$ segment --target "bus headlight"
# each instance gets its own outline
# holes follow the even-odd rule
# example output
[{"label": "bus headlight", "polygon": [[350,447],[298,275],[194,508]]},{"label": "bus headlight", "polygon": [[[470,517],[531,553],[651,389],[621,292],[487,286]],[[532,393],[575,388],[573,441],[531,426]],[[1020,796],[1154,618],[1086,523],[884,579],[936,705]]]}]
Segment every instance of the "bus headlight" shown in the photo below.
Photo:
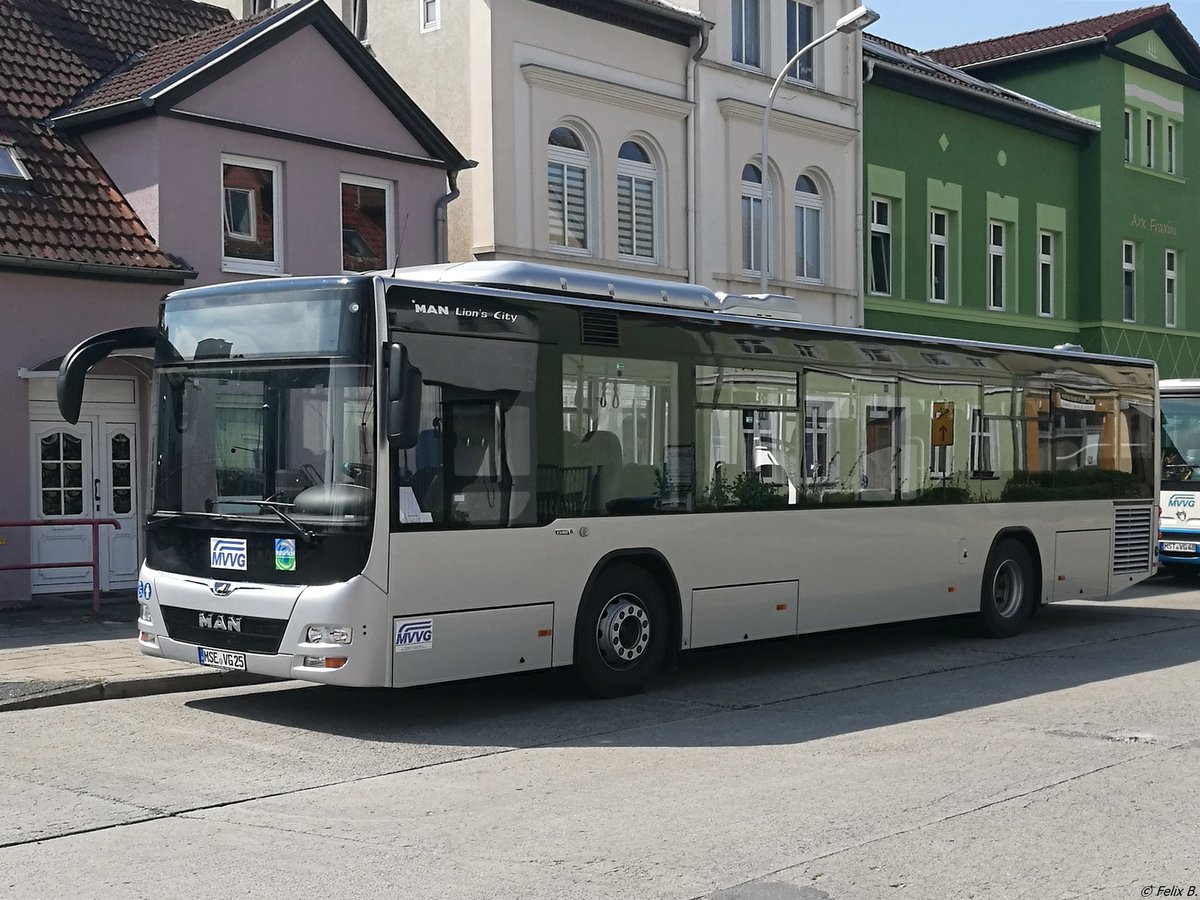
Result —
[{"label": "bus headlight", "polygon": [[306,630],[306,642],[310,644],[350,644],[352,639],[352,627],[341,625],[336,626],[328,625],[309,625]]},{"label": "bus headlight", "polygon": [[139,620],[151,624],[153,624],[150,611],[150,606],[146,603],[140,603]]}]

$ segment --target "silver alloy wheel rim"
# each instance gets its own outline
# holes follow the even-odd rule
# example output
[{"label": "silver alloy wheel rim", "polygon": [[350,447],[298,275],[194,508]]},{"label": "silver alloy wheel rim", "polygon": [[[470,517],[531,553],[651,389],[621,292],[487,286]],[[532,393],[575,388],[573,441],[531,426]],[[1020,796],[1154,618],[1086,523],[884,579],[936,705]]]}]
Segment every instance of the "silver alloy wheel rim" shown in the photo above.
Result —
[{"label": "silver alloy wheel rim", "polygon": [[993,601],[997,614],[1002,618],[1010,618],[1015,615],[1022,603],[1025,591],[1024,574],[1020,566],[1015,560],[1006,559],[998,566],[993,579]]},{"label": "silver alloy wheel rim", "polygon": [[643,657],[650,641],[650,618],[635,596],[628,594],[620,594],[608,600],[600,614],[597,627],[597,646],[601,657],[608,666],[615,669],[624,669],[632,667]]}]

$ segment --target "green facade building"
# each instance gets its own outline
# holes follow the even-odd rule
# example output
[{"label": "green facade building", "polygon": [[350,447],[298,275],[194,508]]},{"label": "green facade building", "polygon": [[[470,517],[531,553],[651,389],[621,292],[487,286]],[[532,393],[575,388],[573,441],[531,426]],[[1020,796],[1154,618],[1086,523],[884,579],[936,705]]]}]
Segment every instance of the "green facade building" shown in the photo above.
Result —
[{"label": "green facade building", "polygon": [[1045,346],[1075,342],[1092,351],[1154,358],[1163,377],[1200,377],[1200,269],[1189,279],[1189,262],[1200,268],[1200,245],[1192,222],[1200,212],[1200,48],[1168,7],[1159,6],[923,54],[877,39],[865,38],[864,147],[865,321],[871,327]]}]

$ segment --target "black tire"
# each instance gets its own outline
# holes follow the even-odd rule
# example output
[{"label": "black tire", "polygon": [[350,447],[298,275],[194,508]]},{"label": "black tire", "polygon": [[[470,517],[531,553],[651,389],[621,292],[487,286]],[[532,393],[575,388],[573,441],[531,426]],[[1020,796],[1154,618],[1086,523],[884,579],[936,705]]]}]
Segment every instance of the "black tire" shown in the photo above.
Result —
[{"label": "black tire", "polygon": [[608,698],[627,695],[641,690],[660,668],[666,655],[670,629],[668,606],[659,584],[645,569],[631,563],[616,563],[605,568],[597,577],[582,602],[576,622],[574,646],[574,670],[583,689],[592,696]]},{"label": "black tire", "polygon": [[1035,580],[1033,563],[1029,552],[1023,543],[1013,538],[1004,538],[995,545],[990,553],[983,577],[978,622],[984,635],[997,638],[1013,637],[1023,629],[1031,617],[1038,601],[1039,590]]},{"label": "black tire", "polygon": [[1164,572],[1177,580],[1184,582],[1194,582],[1200,574],[1200,566],[1188,565],[1177,565],[1167,564],[1162,567]]}]

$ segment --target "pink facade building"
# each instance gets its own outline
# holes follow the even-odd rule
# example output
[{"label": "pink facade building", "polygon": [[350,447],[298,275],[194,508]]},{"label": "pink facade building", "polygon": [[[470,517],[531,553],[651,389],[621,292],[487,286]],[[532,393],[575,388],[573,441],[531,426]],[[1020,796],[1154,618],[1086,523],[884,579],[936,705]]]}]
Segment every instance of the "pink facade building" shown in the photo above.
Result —
[{"label": "pink facade building", "polygon": [[[445,209],[457,194],[457,174],[471,165],[322,1],[308,0],[237,22],[223,9],[185,0],[0,0],[0,176],[0,472],[0,520],[116,517],[122,530],[103,529],[100,551],[101,588],[133,587],[142,551],[138,525],[150,482],[149,359],[122,355],[103,362],[89,378],[79,424],[62,421],[53,398],[58,361],[78,341],[103,330],[154,323],[162,294],[181,286],[284,275],[323,274],[434,262],[446,259]],[[90,530],[76,525],[0,529],[0,565],[78,560],[90,557]],[[18,602],[34,593],[91,588],[88,569],[53,568],[26,572],[0,572],[0,603]]]}]

